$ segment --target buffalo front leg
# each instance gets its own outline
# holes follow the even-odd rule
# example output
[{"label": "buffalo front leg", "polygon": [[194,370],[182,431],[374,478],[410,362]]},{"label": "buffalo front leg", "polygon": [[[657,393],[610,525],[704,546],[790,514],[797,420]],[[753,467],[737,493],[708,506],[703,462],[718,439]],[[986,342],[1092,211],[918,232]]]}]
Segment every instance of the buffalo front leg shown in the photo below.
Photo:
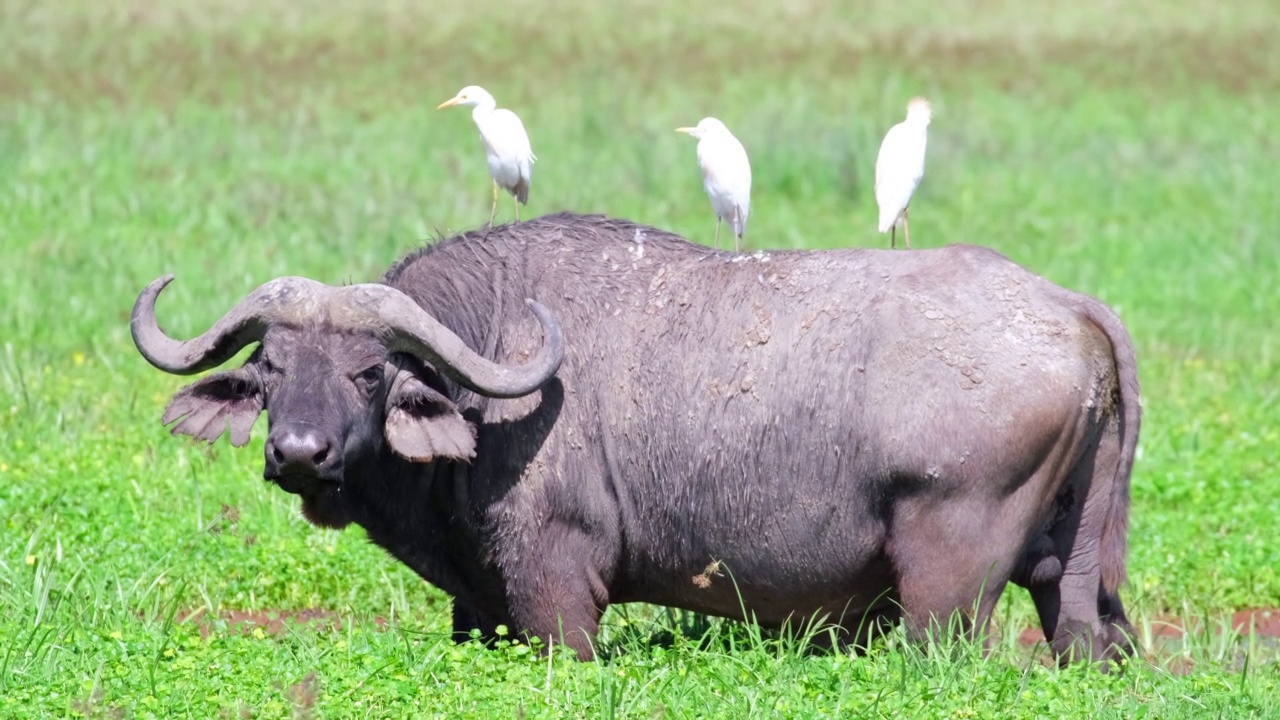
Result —
[{"label": "buffalo front leg", "polygon": [[[510,630],[511,620],[497,617],[459,599],[455,598],[453,602],[452,617],[452,637],[455,643],[463,643],[475,639],[487,645],[491,645],[499,639],[498,625],[506,625]],[[473,632],[478,636],[473,638]]]},{"label": "buffalo front leg", "polygon": [[550,529],[538,539],[543,551],[529,554],[527,560],[517,572],[509,574],[508,595],[514,621],[527,633],[538,637],[549,645],[563,645],[575,650],[580,660],[593,660],[600,620],[608,604],[608,590],[599,572],[594,568],[604,564],[591,561],[599,558],[601,542],[576,529],[561,525]]},{"label": "buffalo front leg", "polygon": [[979,502],[939,509],[928,508],[925,503],[906,502],[895,511],[890,551],[898,577],[898,590],[909,637],[918,642],[956,635],[972,639],[984,637],[993,611],[1013,570],[1020,548],[1015,545],[1018,534],[1007,527],[1016,523]]}]

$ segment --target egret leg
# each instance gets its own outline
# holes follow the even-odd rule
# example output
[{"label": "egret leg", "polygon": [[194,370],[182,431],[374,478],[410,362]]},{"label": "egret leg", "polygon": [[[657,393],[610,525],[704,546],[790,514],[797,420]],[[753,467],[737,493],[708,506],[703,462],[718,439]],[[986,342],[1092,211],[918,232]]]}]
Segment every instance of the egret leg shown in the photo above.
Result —
[{"label": "egret leg", "polygon": [[515,210],[515,221],[518,225],[520,221],[520,203],[518,198],[513,195],[513,202]]},{"label": "egret leg", "polygon": [[717,216],[717,222],[715,236],[714,245],[717,252],[719,248],[718,238],[722,222],[721,218]]},{"label": "egret leg", "polygon": [[909,208],[904,208],[903,215],[904,235],[905,245],[908,250],[910,248],[909,235],[909,229],[908,212]]},{"label": "egret leg", "polygon": [[896,248],[896,231],[897,221],[891,227],[891,249]]},{"label": "egret leg", "polygon": [[735,238],[735,253],[740,252],[740,242],[741,236],[739,233],[738,229],[742,227],[741,214],[741,208],[736,206],[735,207],[734,211],[735,215],[735,222],[733,223]]},{"label": "egret leg", "polygon": [[494,220],[496,216],[496,207],[498,200],[498,185],[495,179],[493,183],[493,199],[491,209],[491,214],[488,227],[492,228]]}]

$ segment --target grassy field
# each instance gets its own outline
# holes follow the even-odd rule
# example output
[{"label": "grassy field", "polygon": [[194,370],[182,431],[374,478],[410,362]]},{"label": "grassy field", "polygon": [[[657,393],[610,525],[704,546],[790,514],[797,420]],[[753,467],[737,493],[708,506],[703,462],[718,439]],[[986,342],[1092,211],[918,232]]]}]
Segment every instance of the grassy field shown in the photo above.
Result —
[{"label": "grassy field", "polygon": [[[961,1],[763,4],[749,11],[660,0],[621,4],[474,1],[450,10],[414,2],[0,0],[0,704],[0,717],[1095,717],[1280,717],[1280,643],[1229,621],[1232,611],[1280,607],[1280,182],[1275,99],[1280,92],[1280,16],[1271,0],[1074,2],[1029,14],[1023,4]],[[128,340],[128,311],[142,285],[166,271],[178,275],[159,311],[165,328],[183,337],[203,329],[255,285],[286,273],[333,283],[373,279],[408,249],[487,219],[490,185],[469,115],[433,107],[474,82],[523,115],[538,156],[528,216],[565,209],[631,217],[710,243],[714,223],[694,162],[694,142],[671,131],[711,113],[726,121],[749,150],[755,179],[748,248],[880,246],[870,182],[878,141],[916,93],[934,100],[927,173],[912,208],[914,245],[987,244],[1062,285],[1099,296],[1119,311],[1138,343],[1146,416],[1133,486],[1129,600],[1149,652],[1120,673],[1048,668],[1016,636],[1034,621],[1025,592],[1010,590],[997,613],[1002,636],[989,659],[965,644],[925,652],[892,636],[866,656],[814,653],[749,628],[636,607],[609,611],[601,662],[584,665],[514,644],[492,653],[448,641],[448,599],[365,541],[360,531],[322,532],[304,523],[293,499],[261,481],[262,421],[249,448],[205,447],[167,436],[159,412],[180,381],[148,367]],[[1160,640],[1169,616],[1199,621],[1186,637]]]}]

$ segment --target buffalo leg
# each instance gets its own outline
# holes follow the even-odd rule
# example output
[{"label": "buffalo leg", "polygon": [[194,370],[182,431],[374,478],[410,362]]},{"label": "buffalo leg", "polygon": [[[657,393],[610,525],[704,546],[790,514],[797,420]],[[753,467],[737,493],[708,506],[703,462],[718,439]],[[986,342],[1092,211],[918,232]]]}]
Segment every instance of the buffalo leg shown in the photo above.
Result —
[{"label": "buffalo leg", "polygon": [[488,646],[500,638],[497,631],[499,625],[511,626],[509,621],[499,619],[459,599],[455,598],[453,602],[452,619],[452,638],[457,643],[463,643],[472,640],[472,631],[479,630],[479,640]]},{"label": "buffalo leg", "polygon": [[1111,490],[1120,448],[1118,433],[1113,424],[1103,431],[1097,445],[1086,453],[1067,481],[1072,502],[1063,517],[1048,531],[1064,570],[1054,583],[1033,584],[1029,587],[1046,638],[1061,663],[1084,659],[1099,660],[1115,659],[1133,652],[1132,631],[1117,593],[1107,593],[1102,586],[1099,556],[1103,522],[1112,498]]},{"label": "buffalo leg", "polygon": [[[857,617],[842,617],[837,624],[839,631],[837,637],[838,646],[859,654],[865,653],[877,639],[883,637],[895,627],[902,620],[902,612],[897,603],[883,608],[869,609]],[[815,639],[823,639],[821,634]]]},{"label": "buffalo leg", "polygon": [[975,639],[985,634],[992,612],[1014,568],[1020,549],[1004,538],[1016,538],[1019,534],[1012,528],[1022,520],[996,517],[991,507],[950,507],[944,510],[928,509],[921,504],[907,502],[895,512],[890,550],[898,576],[898,589],[909,636],[918,642],[957,630],[963,636]]},{"label": "buffalo leg", "polygon": [[1126,615],[1118,592],[1109,594],[1100,590],[1099,607],[1100,620],[1104,623],[1105,639],[1112,650],[1112,656],[1119,655],[1130,656],[1136,653],[1136,648],[1134,644],[1135,630]]},{"label": "buffalo leg", "polygon": [[544,552],[529,556],[529,564],[509,576],[508,594],[514,618],[522,629],[549,644],[565,645],[576,651],[579,659],[586,661],[594,658],[600,619],[608,603],[608,592],[600,575],[592,566],[591,559],[598,556],[601,542],[576,529],[553,522],[536,544],[546,548]]}]

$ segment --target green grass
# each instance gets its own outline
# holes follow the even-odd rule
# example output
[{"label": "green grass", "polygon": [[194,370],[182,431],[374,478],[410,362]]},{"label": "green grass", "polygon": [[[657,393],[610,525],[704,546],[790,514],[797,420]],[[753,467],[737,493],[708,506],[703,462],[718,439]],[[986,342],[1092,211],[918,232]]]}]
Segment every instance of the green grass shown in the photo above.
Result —
[{"label": "green grass", "polygon": [[[1033,12],[1017,4],[892,2],[735,9],[655,0],[626,8],[577,0],[544,5],[478,1],[444,11],[429,3],[219,2],[0,2],[0,623],[0,716],[7,717],[605,717],[1280,717],[1280,655],[1275,640],[1212,631],[1231,610],[1280,606],[1280,468],[1280,230],[1274,100],[1280,89],[1280,17],[1269,0],[1116,4],[1087,0]],[[1146,416],[1133,490],[1129,601],[1146,633],[1168,614],[1207,618],[1208,630],[1154,652],[1121,674],[1049,669],[1013,643],[1012,634],[1033,622],[1025,592],[1010,590],[997,616],[1004,635],[989,660],[964,643],[923,652],[894,635],[865,657],[815,652],[731,623],[696,623],[647,608],[614,609],[606,618],[605,661],[584,665],[514,645],[492,653],[447,642],[447,600],[351,530],[340,534],[308,527],[291,498],[261,482],[262,427],[245,450],[169,438],[157,419],[178,380],[151,369],[132,348],[126,322],[134,296],[155,275],[178,274],[159,311],[167,330],[193,335],[261,281],[292,273],[333,283],[374,278],[403,253],[433,237],[483,223],[490,198],[482,155],[467,113],[433,108],[465,84],[481,83],[523,116],[539,156],[528,215],[568,209],[631,217],[710,243],[713,220],[694,165],[693,142],[671,131],[714,113],[747,145],[755,174],[749,248],[879,246],[870,176],[880,138],[916,93],[935,101],[927,174],[912,208],[916,245],[981,242],[1063,285],[1099,296],[1119,310],[1138,343]],[[288,613],[312,607],[341,621],[258,634],[214,618],[230,610]]]}]

